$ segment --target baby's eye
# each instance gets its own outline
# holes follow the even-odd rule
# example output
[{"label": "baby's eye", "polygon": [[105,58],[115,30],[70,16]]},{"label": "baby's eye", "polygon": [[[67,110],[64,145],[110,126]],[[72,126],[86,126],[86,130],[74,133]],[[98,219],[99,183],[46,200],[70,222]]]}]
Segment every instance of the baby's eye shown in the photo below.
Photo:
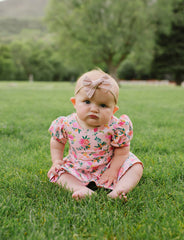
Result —
[{"label": "baby's eye", "polygon": [[88,100],[83,101],[87,104],[90,104],[90,101]]},{"label": "baby's eye", "polygon": [[103,108],[106,108],[108,106],[105,104],[101,104],[99,105]]}]

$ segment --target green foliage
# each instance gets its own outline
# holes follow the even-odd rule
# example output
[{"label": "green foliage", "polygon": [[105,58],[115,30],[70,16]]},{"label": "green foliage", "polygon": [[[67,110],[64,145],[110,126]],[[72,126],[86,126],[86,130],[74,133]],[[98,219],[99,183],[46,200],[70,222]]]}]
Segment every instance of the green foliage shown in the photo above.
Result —
[{"label": "green foliage", "polygon": [[132,240],[172,240],[183,239],[184,233],[184,209],[183,194],[184,168],[183,154],[184,144],[183,128],[184,110],[183,93],[184,89],[171,86],[160,87],[156,86],[148,86],[124,85],[120,88],[119,105],[120,109],[117,113],[117,117],[124,113],[129,115],[134,125],[134,137],[131,143],[131,150],[144,162],[144,174],[138,186],[128,194],[128,203],[123,203],[120,199],[114,200],[108,199],[105,191],[101,190],[94,196],[78,202],[72,199],[71,193],[48,182],[47,171],[51,165],[49,141],[50,137],[48,130],[51,121],[60,115],[67,115],[74,111],[73,107],[69,100],[74,91],[74,85],[67,83],[50,83],[36,82],[32,83],[18,82],[0,82],[0,113],[1,117],[0,128],[0,162],[1,166],[0,171],[1,178],[0,191],[0,217],[1,221],[0,238],[16,240],[31,239],[40,240],[45,239],[60,240],[80,239],[99,240],[103,239]]},{"label": "green foliage", "polygon": [[0,80],[13,80],[15,79],[20,80],[24,80],[28,79],[30,75],[33,75],[34,80],[39,81],[52,81],[71,80],[72,77],[77,75],[70,70],[70,71],[63,67],[63,65],[57,54],[57,48],[53,45],[42,40],[33,42],[32,39],[28,41],[14,41],[10,44],[6,45],[4,44],[0,49],[1,53],[0,60],[1,63],[0,68]]},{"label": "green foliage", "polygon": [[126,61],[124,62],[123,63],[119,69],[118,73],[118,77],[121,79],[131,80],[136,78],[136,71],[134,66],[132,62]]},{"label": "green foliage", "polygon": [[[116,74],[117,69],[123,61],[132,56],[134,63],[141,62],[144,67],[149,62],[151,62],[153,55],[154,40],[155,40],[156,21],[158,18],[160,28],[164,29],[166,23],[168,24],[171,11],[170,4],[171,0],[167,1],[167,4],[163,5],[163,1],[154,2],[138,0],[132,2],[127,0],[123,1],[119,0],[117,1],[107,0],[103,1],[97,0],[93,0],[87,1],[83,0],[73,1],[74,0],[63,1],[51,0],[48,10],[47,19],[48,24],[52,32],[54,32],[60,45],[60,49],[62,53],[64,63],[69,65],[74,64],[78,66],[82,69],[87,69],[93,66],[101,64],[107,67],[109,72],[113,75]],[[140,61],[142,59],[145,61]]]},{"label": "green foliage", "polygon": [[178,0],[174,2],[174,7],[173,11],[174,15],[172,22],[172,26],[171,31],[169,34],[159,33],[157,41],[158,47],[157,46],[155,57],[152,68],[152,71],[155,76],[159,78],[163,79],[167,73],[168,76],[169,74],[171,79],[175,80],[179,86],[184,79],[184,40],[183,42],[184,36],[184,1]]},{"label": "green foliage", "polygon": [[[115,1],[109,0],[65,0],[61,1],[55,0],[50,0],[46,18],[46,22],[52,34],[48,33],[44,22],[39,18],[33,18],[39,12],[43,16],[43,7],[47,3],[40,0],[38,3],[41,6],[38,12],[35,7],[28,7],[34,2],[21,3],[21,12],[23,8],[30,9],[28,18],[20,16],[16,16],[16,9],[11,15],[11,8],[7,7],[8,15],[4,18],[0,18],[0,80],[26,80],[33,74],[34,80],[43,81],[55,81],[68,80],[73,81],[83,72],[97,66],[117,78],[117,71],[120,78],[130,79],[134,78],[139,79],[157,78],[162,79],[168,77],[176,81],[180,84],[183,79],[184,72],[183,53],[183,25],[184,21],[183,16],[183,0],[159,0],[155,1],[149,0],[123,1],[119,0]],[[7,3],[16,5],[13,0]],[[13,15],[14,19],[6,17]],[[8,57],[5,52],[9,54]]]},{"label": "green foliage", "polygon": [[143,14],[144,8],[143,4],[139,1],[134,1],[134,4],[130,1],[73,1],[72,0],[59,2],[59,1],[55,0],[51,1],[50,10],[47,17],[48,23],[52,31],[55,32],[58,37],[58,41],[61,43],[60,48],[64,56],[64,61],[69,64],[74,62],[80,66],[78,67],[87,69],[95,64],[104,63],[109,68],[116,66],[124,59],[126,58],[137,39],[137,32],[141,30],[142,26],[145,21],[145,15]]},{"label": "green foliage", "polygon": [[0,79],[7,80],[13,79],[14,77],[15,67],[14,63],[12,59],[10,47],[6,45],[2,44],[0,44]]}]

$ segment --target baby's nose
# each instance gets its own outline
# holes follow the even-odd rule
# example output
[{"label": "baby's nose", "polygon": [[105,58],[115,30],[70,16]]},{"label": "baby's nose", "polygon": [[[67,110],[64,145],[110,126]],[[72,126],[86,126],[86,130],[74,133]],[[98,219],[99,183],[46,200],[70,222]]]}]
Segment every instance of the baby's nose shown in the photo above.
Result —
[{"label": "baby's nose", "polygon": [[91,111],[96,112],[100,111],[99,110],[97,105],[95,104],[91,104]]}]

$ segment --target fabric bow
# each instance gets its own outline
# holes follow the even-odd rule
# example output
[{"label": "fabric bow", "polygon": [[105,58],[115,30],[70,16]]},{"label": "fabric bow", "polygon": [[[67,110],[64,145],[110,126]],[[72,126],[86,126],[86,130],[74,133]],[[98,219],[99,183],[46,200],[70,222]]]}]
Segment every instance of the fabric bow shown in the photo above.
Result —
[{"label": "fabric bow", "polygon": [[83,80],[83,85],[86,91],[87,96],[91,99],[94,94],[98,86],[101,86],[99,87],[107,90],[107,91],[111,89],[112,85],[113,84],[109,81],[109,77],[108,76],[104,76],[99,79],[98,79],[94,81],[90,80],[86,75],[85,78]]}]

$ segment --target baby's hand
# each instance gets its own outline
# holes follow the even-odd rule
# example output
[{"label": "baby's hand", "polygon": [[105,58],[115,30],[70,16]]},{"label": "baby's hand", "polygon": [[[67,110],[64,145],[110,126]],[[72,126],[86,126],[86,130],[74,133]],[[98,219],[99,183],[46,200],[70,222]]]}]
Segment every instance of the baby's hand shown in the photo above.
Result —
[{"label": "baby's hand", "polygon": [[111,184],[114,184],[114,187],[117,183],[118,172],[113,169],[109,168],[107,169],[106,169],[104,173],[102,175],[99,181],[100,184],[105,184],[106,188],[107,187],[111,186]]},{"label": "baby's hand", "polygon": [[65,162],[61,160],[58,160],[54,162],[51,167],[50,170],[49,170],[47,175],[49,179],[50,179],[55,176],[58,176],[58,174],[57,174],[59,169],[61,168],[61,165]]}]

